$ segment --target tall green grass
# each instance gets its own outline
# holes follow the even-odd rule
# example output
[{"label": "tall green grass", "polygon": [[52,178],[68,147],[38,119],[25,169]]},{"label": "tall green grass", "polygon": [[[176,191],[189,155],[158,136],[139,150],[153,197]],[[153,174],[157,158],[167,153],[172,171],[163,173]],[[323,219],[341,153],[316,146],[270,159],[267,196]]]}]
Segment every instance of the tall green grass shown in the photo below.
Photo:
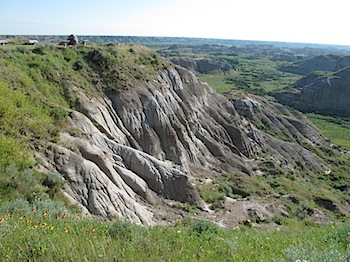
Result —
[{"label": "tall green grass", "polygon": [[253,59],[243,56],[239,56],[235,58],[238,62],[231,74],[227,76],[223,75],[207,75],[205,74],[198,76],[202,82],[206,82],[218,92],[223,93],[235,90],[237,93],[237,89],[242,92],[245,91],[254,94],[269,97],[270,93],[289,85],[299,79],[299,76],[289,73],[281,72],[277,69],[280,63],[264,58],[257,58]]},{"label": "tall green grass", "polygon": [[278,228],[267,230],[242,227],[241,229],[225,229],[205,220],[197,220],[186,218],[169,227],[157,226],[150,228],[139,226],[123,220],[105,222],[92,219],[89,215],[81,215],[62,211],[60,213],[47,208],[19,209],[13,213],[0,213],[0,233],[1,237],[0,254],[3,261],[248,261],[295,261],[299,260],[316,261],[350,261],[350,240],[349,236],[350,224],[332,225],[321,227],[308,227],[300,223],[292,225],[288,228]]},{"label": "tall green grass", "polygon": [[[75,87],[80,88],[92,95],[108,90],[119,90],[151,79],[158,70],[169,65],[155,54],[144,48],[131,45],[108,45],[104,46],[79,47],[75,49],[57,49],[52,46],[20,47],[0,49],[0,231],[0,255],[2,261],[294,261],[298,260],[319,261],[347,261],[349,257],[349,224],[308,227],[302,222],[293,223],[278,230],[265,231],[243,227],[239,229],[224,229],[204,220],[184,219],[169,227],[158,226],[147,228],[119,220],[113,222],[96,220],[69,210],[61,203],[48,200],[54,197],[64,182],[58,174],[48,174],[36,172],[33,148],[51,141],[57,141],[59,132],[66,128],[65,118],[69,108],[74,108],[79,102],[73,91]],[[299,211],[295,205],[289,207],[301,216],[312,206],[312,193],[317,194],[317,186],[323,186],[330,181],[319,182],[325,177],[311,177],[311,185],[291,177],[283,179],[276,176],[244,177],[239,182],[235,176],[228,176],[216,181],[213,188],[202,188],[201,195],[220,207],[220,202],[227,196],[240,198],[243,194],[264,196],[276,192],[283,194],[294,191],[307,200]],[[334,173],[335,180],[330,185],[336,190],[348,185],[347,168]],[[337,201],[336,193],[328,187],[321,194],[328,194],[332,200]],[[228,87],[218,76],[209,80],[223,84],[223,90]],[[333,163],[338,166],[348,164],[334,158]],[[215,190],[216,196],[209,192]]]},{"label": "tall green grass", "polygon": [[348,117],[325,116],[313,113],[305,114],[314,124],[320,131],[323,135],[331,140],[335,144],[342,147],[342,148],[350,151],[350,134],[349,130],[350,126],[350,118]]},{"label": "tall green grass", "polygon": [[228,92],[233,90],[235,89],[233,85],[229,83],[227,83],[225,79],[226,77],[222,75],[213,75],[203,74],[199,76],[200,81],[208,83],[208,85],[214,88],[217,92],[222,93]]}]

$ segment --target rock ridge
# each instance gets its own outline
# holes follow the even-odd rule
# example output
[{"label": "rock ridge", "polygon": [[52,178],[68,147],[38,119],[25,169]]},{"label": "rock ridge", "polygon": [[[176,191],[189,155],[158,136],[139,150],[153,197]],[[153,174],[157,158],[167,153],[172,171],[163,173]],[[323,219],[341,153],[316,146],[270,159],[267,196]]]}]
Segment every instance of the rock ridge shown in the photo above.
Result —
[{"label": "rock ridge", "polygon": [[275,98],[281,103],[292,107],[303,112],[315,112],[328,115],[350,116],[350,104],[349,100],[350,96],[350,66],[333,73],[311,73],[294,83],[292,87],[275,95]]},{"label": "rock ridge", "polygon": [[[68,183],[64,186],[64,192],[72,202],[82,207],[84,211],[107,218],[125,217],[141,224],[150,225],[157,223],[155,216],[156,205],[167,199],[190,204],[205,210],[205,205],[195,189],[197,181],[218,176],[223,173],[238,172],[247,175],[256,175],[263,170],[260,166],[263,158],[273,159],[283,172],[305,172],[309,170],[324,170],[324,165],[318,157],[301,146],[297,139],[316,146],[327,142],[314,129],[310,128],[306,118],[295,112],[291,112],[284,107],[255,96],[249,96],[231,101],[224,96],[217,93],[205,83],[201,83],[192,72],[181,67],[176,66],[160,71],[153,80],[126,90],[106,91],[99,97],[90,97],[77,87],[72,87],[72,91],[78,99],[79,103],[76,110],[71,110],[68,117],[73,131],[60,134],[60,142],[52,144],[37,154],[46,170],[61,173]],[[300,170],[297,162],[305,162],[305,168]]]}]

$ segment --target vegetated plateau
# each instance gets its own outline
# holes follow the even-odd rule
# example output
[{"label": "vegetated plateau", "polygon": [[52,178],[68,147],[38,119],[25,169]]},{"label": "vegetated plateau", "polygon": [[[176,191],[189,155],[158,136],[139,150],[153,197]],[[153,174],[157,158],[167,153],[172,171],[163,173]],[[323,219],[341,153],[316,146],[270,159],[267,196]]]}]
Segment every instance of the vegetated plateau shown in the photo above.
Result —
[{"label": "vegetated plateau", "polygon": [[[275,94],[299,79],[298,75],[277,69],[311,58],[315,54],[333,52],[342,57],[342,50],[291,48],[260,44],[243,46],[150,44],[158,53],[142,46],[131,44],[93,44],[71,48],[58,48],[56,44],[22,45],[15,42],[0,48],[0,205],[0,230],[5,240],[0,251],[8,261],[18,260],[71,259],[106,260],[133,260],[142,253],[145,259],[186,261],[193,260],[254,261],[259,260],[294,261],[298,259],[313,261],[335,259],[340,262],[349,260],[349,168],[349,162],[346,126],[349,118],[308,114],[314,125],[304,114],[275,102]],[[163,57],[182,59],[191,71],[175,65]],[[127,222],[123,218],[154,228],[146,228]],[[74,252],[69,252],[71,243],[80,243],[74,246]],[[208,84],[201,83],[195,74]]]}]

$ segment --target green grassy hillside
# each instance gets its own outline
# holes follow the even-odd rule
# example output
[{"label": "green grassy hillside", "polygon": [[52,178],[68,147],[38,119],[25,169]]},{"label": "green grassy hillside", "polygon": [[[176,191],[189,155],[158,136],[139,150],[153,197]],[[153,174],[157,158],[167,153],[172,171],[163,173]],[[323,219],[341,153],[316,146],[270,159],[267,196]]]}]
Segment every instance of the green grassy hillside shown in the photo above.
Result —
[{"label": "green grassy hillside", "polygon": [[103,222],[94,220],[87,215],[81,215],[47,209],[33,210],[25,208],[16,212],[10,213],[0,212],[0,232],[2,239],[0,250],[2,261],[144,261],[242,261],[246,262],[265,261],[278,261],[282,262],[297,261],[331,261],[344,262],[350,260],[350,240],[349,236],[350,224],[346,223],[339,225],[333,224],[326,226],[308,226],[299,223],[291,225],[287,228],[281,228],[273,230],[254,229],[243,226],[239,229],[224,229],[206,220],[185,219],[170,227],[157,226],[150,228],[135,225],[127,221],[119,220],[112,222]]},{"label": "green grassy hillside", "polygon": [[306,115],[319,129],[323,135],[331,140],[335,144],[348,151],[350,151],[350,134],[349,130],[350,126],[350,117],[341,117],[325,116],[317,114],[310,114],[312,113]]},{"label": "green grassy hillside", "polygon": [[[299,79],[299,76],[289,73],[281,72],[277,70],[278,66],[281,62],[272,61],[271,59],[257,57],[254,59],[242,55],[235,58],[238,62],[234,69],[229,76],[221,75],[210,75],[204,74],[199,76],[201,81],[205,82],[214,87],[217,91],[221,93],[240,90],[243,92],[247,92],[262,96],[268,96],[275,91],[289,85]],[[226,56],[218,56],[223,59],[228,59]]]},{"label": "green grassy hillside", "polygon": [[70,108],[74,108],[80,103],[74,93],[74,87],[80,88],[91,95],[96,95],[106,90],[115,90],[129,88],[151,79],[159,69],[169,66],[169,64],[148,48],[128,44],[84,46],[73,48],[61,48],[49,44],[41,46],[9,45],[0,48],[0,204],[21,197],[31,200],[33,195],[42,197],[50,191],[50,175],[40,173],[34,170],[37,164],[33,157],[34,151],[47,142],[56,142],[59,134],[62,130],[70,131],[65,119]]},{"label": "green grassy hillside", "polygon": [[[228,174],[216,179],[213,184],[215,188],[199,188],[201,195],[207,202],[211,201],[220,209],[220,202],[224,197],[240,198],[245,196],[237,195],[237,189],[253,197],[262,197],[276,193],[300,195],[300,202],[296,203],[289,199],[283,199],[293,218],[280,217],[268,222],[275,223],[274,230],[263,230],[242,225],[240,229],[224,229],[207,221],[184,218],[171,227],[156,226],[150,229],[119,220],[114,222],[98,221],[86,216],[76,215],[80,212],[73,207],[67,208],[59,192],[64,182],[57,174],[36,171],[38,164],[33,153],[48,142],[56,142],[61,131],[72,132],[66,119],[70,109],[76,108],[79,103],[74,92],[76,86],[94,97],[106,90],[124,90],[151,80],[159,69],[168,67],[169,63],[147,48],[128,44],[80,46],[74,49],[57,47],[49,44],[44,46],[6,46],[0,48],[0,234],[3,240],[0,246],[0,254],[4,261],[136,261],[295,261],[299,260],[316,261],[349,261],[349,219],[334,212],[334,217],[344,224],[320,226],[305,218],[315,198],[330,200],[335,204],[350,200],[345,187],[349,185],[350,159],[331,152],[310,148],[334,167],[331,176],[319,175],[295,177],[291,174],[287,177],[279,176],[278,169],[268,163],[265,169],[275,171],[268,175],[236,178],[237,174]],[[319,128],[332,138],[334,128],[329,123],[326,129],[320,123]],[[274,79],[265,79],[264,85],[270,83]],[[343,131],[343,142],[347,139]],[[253,78],[248,81],[259,82]],[[278,80],[283,81],[280,74]]]}]

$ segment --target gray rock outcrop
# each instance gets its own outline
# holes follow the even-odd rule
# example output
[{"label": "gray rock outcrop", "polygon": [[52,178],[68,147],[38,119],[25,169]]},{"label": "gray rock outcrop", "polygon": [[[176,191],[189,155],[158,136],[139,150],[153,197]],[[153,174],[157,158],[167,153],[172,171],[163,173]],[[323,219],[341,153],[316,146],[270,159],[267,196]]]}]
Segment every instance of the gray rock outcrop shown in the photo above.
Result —
[{"label": "gray rock outcrop", "polygon": [[[283,106],[252,96],[232,101],[214,91],[207,85],[199,82],[193,73],[181,67],[174,67],[159,71],[157,77],[141,86],[137,86],[124,90],[106,92],[99,97],[91,97],[78,88],[71,87],[79,102],[77,109],[70,112],[69,117],[72,131],[61,134],[60,142],[49,145],[45,150],[40,150],[37,156],[46,170],[61,173],[68,183],[64,187],[65,193],[72,203],[78,204],[84,210],[94,215],[111,218],[118,217],[125,217],[142,224],[151,225],[155,223],[154,213],[163,198],[191,204],[203,209],[205,205],[195,190],[196,180],[212,178],[226,172],[240,172],[251,176],[265,171],[259,166],[267,160],[272,160],[284,172],[305,172],[309,170],[324,170],[323,163],[315,156],[297,143],[296,138],[313,145],[319,145],[326,142],[315,130],[309,127],[310,123],[298,113],[292,113]],[[304,163],[302,171],[297,163]],[[272,129],[269,133],[262,131]]]},{"label": "gray rock outcrop", "polygon": [[280,92],[275,95],[275,98],[281,103],[292,107],[303,112],[315,112],[330,115],[350,116],[350,66],[343,69],[331,74],[332,73],[312,73],[294,83],[292,89]]},{"label": "gray rock outcrop", "polygon": [[307,75],[315,71],[327,71],[334,72],[344,68],[350,66],[350,56],[332,55],[319,55],[321,56],[316,56],[306,60],[296,62],[291,65],[285,66],[280,67],[279,70],[286,72],[303,75]]},{"label": "gray rock outcrop", "polygon": [[227,74],[232,70],[232,66],[226,61],[225,60],[215,61],[209,58],[185,58],[182,57],[178,58],[172,58],[171,61],[175,64],[190,70],[191,71],[195,73],[208,74]]}]

